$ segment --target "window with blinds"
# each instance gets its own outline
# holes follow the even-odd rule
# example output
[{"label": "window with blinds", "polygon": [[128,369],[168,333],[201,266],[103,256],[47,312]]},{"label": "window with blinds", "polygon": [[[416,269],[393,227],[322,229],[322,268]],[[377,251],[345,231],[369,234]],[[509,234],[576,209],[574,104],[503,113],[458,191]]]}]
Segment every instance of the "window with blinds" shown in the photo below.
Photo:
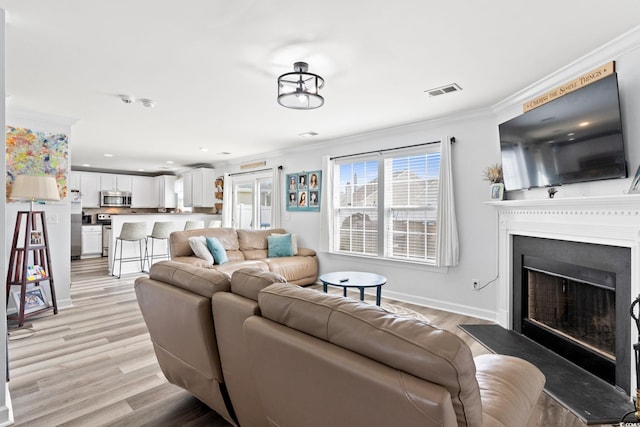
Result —
[{"label": "window with blinds", "polygon": [[436,229],[440,155],[437,152],[388,158],[384,160],[384,197],[385,239],[384,248],[386,257],[400,259],[423,261],[435,264],[436,250]]},{"label": "window with blinds", "polygon": [[353,160],[343,159],[334,163],[334,246],[333,250],[339,252],[435,264],[436,256],[436,228],[440,162],[439,144],[432,144],[418,151],[398,153],[393,152],[369,158]]},{"label": "window with blinds", "polygon": [[336,251],[370,255],[378,255],[378,161],[373,159],[368,159],[348,163],[336,164],[334,172],[334,190],[339,196],[335,203],[334,239]]}]

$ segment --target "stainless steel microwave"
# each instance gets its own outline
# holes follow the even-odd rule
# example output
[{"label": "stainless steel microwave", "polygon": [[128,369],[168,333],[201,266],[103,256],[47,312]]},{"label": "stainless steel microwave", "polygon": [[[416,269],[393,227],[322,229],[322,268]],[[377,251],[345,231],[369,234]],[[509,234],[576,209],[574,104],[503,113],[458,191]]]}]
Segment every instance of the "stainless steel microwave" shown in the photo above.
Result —
[{"label": "stainless steel microwave", "polygon": [[105,207],[131,207],[131,192],[117,191],[100,191],[100,206]]}]

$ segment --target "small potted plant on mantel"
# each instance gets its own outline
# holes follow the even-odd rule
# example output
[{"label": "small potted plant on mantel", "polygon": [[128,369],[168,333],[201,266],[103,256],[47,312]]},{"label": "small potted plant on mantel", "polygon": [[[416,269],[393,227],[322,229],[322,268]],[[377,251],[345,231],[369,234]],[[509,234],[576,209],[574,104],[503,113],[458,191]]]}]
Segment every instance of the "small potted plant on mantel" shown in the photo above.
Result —
[{"label": "small potted plant on mantel", "polygon": [[491,200],[502,200],[504,192],[503,175],[502,166],[496,163],[496,164],[486,167],[483,171],[484,179],[490,181],[490,196]]}]

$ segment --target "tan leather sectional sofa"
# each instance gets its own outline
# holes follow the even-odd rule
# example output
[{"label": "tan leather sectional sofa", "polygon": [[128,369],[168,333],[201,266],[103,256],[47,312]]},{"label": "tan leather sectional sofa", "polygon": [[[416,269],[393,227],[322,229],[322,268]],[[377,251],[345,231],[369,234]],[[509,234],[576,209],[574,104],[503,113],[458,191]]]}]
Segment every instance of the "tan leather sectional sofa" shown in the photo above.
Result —
[{"label": "tan leather sectional sofa", "polygon": [[528,362],[508,356],[486,355],[473,358],[470,349],[458,336],[417,320],[398,316],[366,303],[288,284],[278,274],[250,269],[237,270],[230,279],[219,271],[169,261],[152,265],[149,278],[136,279],[135,290],[160,366],[169,381],[188,390],[234,425],[245,427],[358,426],[535,426],[537,401],[545,381],[541,372]]},{"label": "tan leather sectional sofa", "polygon": [[[241,268],[255,268],[280,274],[290,283],[300,285],[314,284],[318,275],[318,259],[314,250],[306,248],[298,248],[297,256],[269,258],[267,236],[286,233],[285,229],[253,230],[246,230],[226,228],[207,228],[172,232],[169,239],[171,260],[191,264],[206,268],[212,268],[230,275],[235,271]],[[188,242],[188,238],[194,236],[216,237],[225,249],[229,262],[221,265],[210,265],[203,260],[195,256]]]}]

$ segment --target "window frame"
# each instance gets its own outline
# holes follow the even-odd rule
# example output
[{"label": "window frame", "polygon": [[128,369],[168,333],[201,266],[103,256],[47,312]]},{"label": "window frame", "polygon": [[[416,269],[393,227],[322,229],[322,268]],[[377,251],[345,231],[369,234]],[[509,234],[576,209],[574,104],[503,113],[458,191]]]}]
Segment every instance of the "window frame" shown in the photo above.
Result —
[{"label": "window frame", "polygon": [[[437,267],[437,226],[438,204],[440,185],[439,169],[441,165],[440,160],[440,142],[419,147],[406,149],[387,150],[383,153],[377,153],[366,155],[342,157],[332,160],[330,167],[334,168],[333,181],[330,188],[333,193],[334,202],[331,214],[334,219],[332,229],[328,231],[333,234],[333,243],[329,249],[332,254],[406,263],[417,264],[425,266]],[[389,197],[392,197],[387,186],[385,172],[392,162],[391,159],[425,155],[425,163],[429,164],[429,155],[438,155],[437,171],[435,175],[438,189],[433,197],[425,196],[430,203],[418,206],[401,208],[387,203]],[[428,244],[425,250],[425,258],[394,256],[391,246],[393,245],[393,231],[390,225],[390,212],[394,210],[432,210],[434,229],[431,235],[425,224],[424,240],[433,238],[432,257],[426,256]],[[377,202],[375,208],[367,208],[363,206],[348,207],[340,205],[341,191],[340,165],[353,164],[368,161],[377,161]],[[375,254],[363,252],[357,252],[340,249],[341,216],[339,214],[348,209],[352,209],[357,212],[362,212],[367,209],[375,209],[377,226],[377,250]],[[425,186],[429,185],[429,177],[425,176]],[[427,186],[426,191],[430,191]]]}]

